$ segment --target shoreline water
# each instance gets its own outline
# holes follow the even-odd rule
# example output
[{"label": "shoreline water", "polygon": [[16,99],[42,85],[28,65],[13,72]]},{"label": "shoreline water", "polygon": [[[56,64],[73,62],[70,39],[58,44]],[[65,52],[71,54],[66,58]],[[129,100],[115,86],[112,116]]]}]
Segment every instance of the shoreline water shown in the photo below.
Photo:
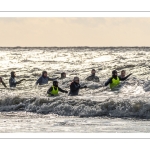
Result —
[{"label": "shoreline water", "polygon": [[[27,81],[23,81],[15,90],[0,88],[1,95],[0,100],[0,114],[5,114],[0,117],[2,129],[5,132],[80,132],[124,132],[150,132],[149,124],[150,114],[150,107],[149,96],[150,88],[149,83],[150,53],[149,48],[137,48],[139,47],[131,48],[106,48],[105,50],[102,48],[77,48],[74,50],[61,48],[56,51],[56,49],[49,49],[47,50],[38,48],[22,50],[19,46],[17,49],[10,49],[4,50],[0,49],[1,53],[0,67],[1,75],[8,87],[8,81],[12,70],[16,71],[18,80],[26,77]],[[41,74],[43,70],[47,70],[50,77],[55,77],[59,76],[61,72],[65,71],[67,74],[67,78],[59,81],[60,87],[69,91],[69,86],[74,76],[79,76],[80,78],[81,85],[87,85],[87,90],[83,89],[79,91],[79,96],[75,97],[71,97],[61,93],[59,97],[51,98],[47,97],[46,92],[52,83],[50,81],[48,85],[35,87],[35,82]],[[131,71],[133,74],[129,79],[121,84],[122,85],[120,89],[116,91],[111,91],[108,89],[103,87],[104,82],[111,76],[111,71],[116,69],[120,72],[124,68],[128,75]],[[89,75],[92,68],[95,68],[97,76],[101,77],[99,83],[85,81],[85,78]],[[57,122],[50,120],[51,116]],[[29,130],[29,126],[35,126]],[[50,130],[48,125],[52,125]]]}]

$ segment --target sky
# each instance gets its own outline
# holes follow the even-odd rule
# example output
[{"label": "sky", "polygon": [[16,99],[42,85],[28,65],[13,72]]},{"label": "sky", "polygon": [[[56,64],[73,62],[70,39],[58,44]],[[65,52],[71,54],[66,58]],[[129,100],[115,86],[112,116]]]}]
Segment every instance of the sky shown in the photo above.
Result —
[{"label": "sky", "polygon": [[33,18],[28,17],[26,18],[20,17],[22,18],[13,17],[9,18],[1,17],[0,20],[0,47],[7,46],[32,46],[48,47],[53,46],[61,47],[68,46],[109,46],[150,46],[150,18],[138,17],[129,17],[125,18],[111,17],[110,18],[104,17],[95,17],[91,18],[87,17],[83,18],[79,17],[75,18],[68,18],[70,17],[62,18],[58,18],[54,17],[48,18],[41,18],[37,17]]}]

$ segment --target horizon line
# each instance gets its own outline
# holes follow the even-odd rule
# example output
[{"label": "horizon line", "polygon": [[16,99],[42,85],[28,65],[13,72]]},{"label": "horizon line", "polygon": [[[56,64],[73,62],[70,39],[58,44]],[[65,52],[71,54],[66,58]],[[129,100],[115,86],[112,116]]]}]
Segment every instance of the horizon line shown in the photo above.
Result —
[{"label": "horizon line", "polygon": [[125,47],[129,48],[142,47],[149,48],[150,46],[0,46],[0,48],[76,48],[81,47],[85,48],[83,47],[92,48],[102,48],[117,47]]}]

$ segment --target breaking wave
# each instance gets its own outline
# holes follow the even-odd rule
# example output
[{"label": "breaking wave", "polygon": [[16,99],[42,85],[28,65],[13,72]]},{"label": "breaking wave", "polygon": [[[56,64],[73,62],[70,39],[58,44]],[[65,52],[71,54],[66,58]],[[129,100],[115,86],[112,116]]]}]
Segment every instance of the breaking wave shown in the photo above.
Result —
[{"label": "breaking wave", "polygon": [[131,117],[146,118],[150,118],[150,100],[149,102],[150,97],[147,95],[127,97],[128,98],[123,98],[118,96],[110,98],[103,99],[102,97],[85,97],[81,96],[71,97],[67,96],[47,97],[37,97],[39,96],[33,97],[23,97],[15,95],[12,95],[14,96],[8,94],[7,96],[1,96],[0,101],[0,111],[24,111],[37,113],[46,114],[50,113],[65,116],[69,116],[90,117],[102,116],[115,117]]}]

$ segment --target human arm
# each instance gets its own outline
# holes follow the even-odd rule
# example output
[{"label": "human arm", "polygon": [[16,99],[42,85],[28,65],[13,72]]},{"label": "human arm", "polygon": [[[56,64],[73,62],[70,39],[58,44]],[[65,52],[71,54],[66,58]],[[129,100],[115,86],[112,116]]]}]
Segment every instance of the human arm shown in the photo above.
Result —
[{"label": "human arm", "polygon": [[25,80],[26,79],[22,79],[22,80],[16,82],[16,84],[20,84],[21,82]]},{"label": "human arm", "polygon": [[112,78],[110,78],[105,82],[105,86],[106,86],[111,83],[112,83]]},{"label": "human arm", "polygon": [[85,86],[81,87],[80,88],[80,89],[87,88],[86,84]]},{"label": "human arm", "polygon": [[48,76],[48,81],[53,81],[58,79],[60,77],[53,78],[49,78]]},{"label": "human arm", "polygon": [[51,90],[52,92],[52,87],[50,87],[47,92],[47,94],[50,94]]},{"label": "human arm", "polygon": [[1,80],[2,83],[4,87],[7,87],[5,83]]},{"label": "human arm", "polygon": [[68,93],[68,91],[63,90],[59,87],[58,86],[58,90],[63,93]]},{"label": "human arm", "polygon": [[123,81],[127,79],[131,74],[132,76],[132,73],[123,78],[119,77],[120,80]]}]

